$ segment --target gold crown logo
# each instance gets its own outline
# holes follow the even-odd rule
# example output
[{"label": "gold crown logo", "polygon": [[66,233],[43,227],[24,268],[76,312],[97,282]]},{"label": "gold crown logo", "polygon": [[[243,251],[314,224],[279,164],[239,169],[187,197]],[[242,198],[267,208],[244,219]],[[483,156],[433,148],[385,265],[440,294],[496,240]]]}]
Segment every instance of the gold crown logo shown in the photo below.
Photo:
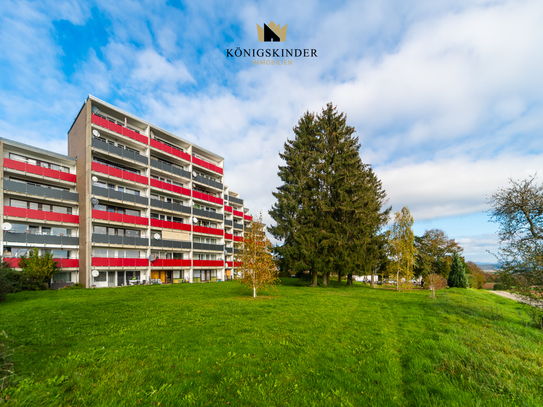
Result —
[{"label": "gold crown logo", "polygon": [[287,23],[281,29],[280,24],[276,25],[272,20],[268,25],[264,24],[264,28],[257,24],[258,38],[260,42],[272,42],[279,41],[284,42],[286,38],[287,28]]}]

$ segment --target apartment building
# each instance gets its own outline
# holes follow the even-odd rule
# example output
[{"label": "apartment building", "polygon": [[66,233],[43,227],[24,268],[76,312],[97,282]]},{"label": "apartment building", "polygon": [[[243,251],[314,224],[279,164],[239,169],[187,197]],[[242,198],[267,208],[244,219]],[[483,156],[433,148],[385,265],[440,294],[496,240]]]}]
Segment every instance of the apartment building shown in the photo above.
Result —
[{"label": "apartment building", "polygon": [[[61,168],[51,167],[46,169],[70,175],[69,180],[58,177],[56,182],[47,185],[66,189],[65,196],[60,202],[71,217],[60,219],[58,226],[67,227],[68,220],[75,223],[70,232],[72,246],[60,245],[50,250],[68,250],[59,254],[78,261],[73,270],[67,267],[76,263],[65,263],[61,280],[85,283],[87,287],[107,287],[154,281],[165,283],[218,281],[235,277],[234,242],[243,240],[244,230],[252,219],[238,194],[224,184],[224,159],[215,153],[186,141],[164,130],[94,97],[89,95],[68,133],[68,157],[25,146],[32,154],[20,154],[21,159],[10,158],[9,154],[24,150],[20,143],[10,142],[9,148],[4,147],[4,196],[3,223],[10,222],[13,229],[11,198],[19,193],[11,186],[11,171],[5,167],[14,160],[18,162],[19,179],[25,180],[35,178],[28,169],[32,164],[39,168],[42,161]],[[34,242],[25,241],[26,246],[10,246],[6,236],[15,232],[4,231],[4,253],[14,261],[24,247],[35,247]],[[35,205],[28,200],[27,207],[14,197],[17,210],[32,211]],[[39,226],[47,231],[52,218],[49,214]],[[26,161],[22,167],[23,160],[38,160],[35,165]],[[71,205],[66,204],[68,197],[72,198]],[[6,189],[6,179],[11,190]],[[24,231],[26,237],[33,233]]]}]

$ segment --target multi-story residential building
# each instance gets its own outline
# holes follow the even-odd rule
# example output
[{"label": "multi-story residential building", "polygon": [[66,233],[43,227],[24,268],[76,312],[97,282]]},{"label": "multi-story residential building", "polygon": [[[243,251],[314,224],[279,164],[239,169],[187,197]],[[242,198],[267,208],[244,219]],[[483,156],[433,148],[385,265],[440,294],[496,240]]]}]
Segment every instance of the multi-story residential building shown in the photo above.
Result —
[{"label": "multi-story residential building", "polygon": [[[35,151],[35,154],[20,154],[20,160],[40,160],[62,168],[51,171],[69,172],[69,181],[57,176],[56,184],[47,185],[65,188],[71,193],[72,205],[67,205],[67,195],[60,200],[75,226],[68,236],[78,240],[63,257],[79,260],[69,277],[63,269],[62,278],[92,286],[101,287],[124,285],[133,282],[159,281],[165,283],[185,281],[198,282],[224,280],[235,276],[234,251],[233,243],[242,240],[244,228],[251,219],[242,199],[224,184],[224,159],[218,155],[184,140],[90,95],[82,107],[68,134],[68,156],[62,156],[12,142],[4,141],[4,168],[12,149]],[[18,193],[7,189],[4,180],[4,223],[11,220],[8,197]],[[27,161],[24,169],[19,165],[20,180],[33,178]],[[14,232],[6,231],[4,238],[4,248],[9,247],[12,252],[3,251],[8,257],[18,257],[11,247],[6,236]],[[50,224],[50,218],[42,217],[42,228]],[[66,228],[68,220],[61,220],[58,225]],[[31,201],[27,200],[27,212],[32,210]],[[31,242],[25,241],[26,247],[36,246]],[[63,244],[54,250],[67,250]]]}]

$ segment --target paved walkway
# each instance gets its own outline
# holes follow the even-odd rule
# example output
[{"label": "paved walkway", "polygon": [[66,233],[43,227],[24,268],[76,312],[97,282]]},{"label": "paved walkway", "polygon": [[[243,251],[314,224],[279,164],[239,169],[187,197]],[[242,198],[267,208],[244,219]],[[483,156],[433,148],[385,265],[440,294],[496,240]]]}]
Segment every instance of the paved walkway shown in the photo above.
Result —
[{"label": "paved walkway", "polygon": [[500,296],[514,300],[519,302],[524,303],[541,308],[543,308],[543,302],[539,301],[535,301],[523,296],[504,291],[490,291],[490,292]]}]

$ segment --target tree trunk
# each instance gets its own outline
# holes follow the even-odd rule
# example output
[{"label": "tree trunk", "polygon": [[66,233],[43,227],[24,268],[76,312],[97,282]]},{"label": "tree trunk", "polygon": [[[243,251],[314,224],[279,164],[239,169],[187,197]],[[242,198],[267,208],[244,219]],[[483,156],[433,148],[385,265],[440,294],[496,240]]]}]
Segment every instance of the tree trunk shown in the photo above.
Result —
[{"label": "tree trunk", "polygon": [[351,273],[349,273],[347,277],[347,285],[352,286],[353,284],[353,274]]},{"label": "tree trunk", "polygon": [[375,272],[376,271],[372,270],[371,281],[371,287],[374,288],[374,280]]},{"label": "tree trunk", "polygon": [[330,284],[330,272],[325,272],[327,273],[323,273],[323,285],[325,286],[329,286]]},{"label": "tree trunk", "polygon": [[312,286],[315,287],[318,285],[318,274],[316,270],[312,271]]},{"label": "tree trunk", "polygon": [[256,286],[253,286],[253,297],[256,298],[257,296],[256,290]]},{"label": "tree trunk", "polygon": [[343,276],[341,272],[338,272],[338,282],[340,283],[342,282],[342,278]]},{"label": "tree trunk", "polygon": [[396,291],[399,291],[399,267],[397,271],[396,287]]},{"label": "tree trunk", "polygon": [[433,285],[432,287],[432,298],[436,299],[435,298],[435,289]]}]

